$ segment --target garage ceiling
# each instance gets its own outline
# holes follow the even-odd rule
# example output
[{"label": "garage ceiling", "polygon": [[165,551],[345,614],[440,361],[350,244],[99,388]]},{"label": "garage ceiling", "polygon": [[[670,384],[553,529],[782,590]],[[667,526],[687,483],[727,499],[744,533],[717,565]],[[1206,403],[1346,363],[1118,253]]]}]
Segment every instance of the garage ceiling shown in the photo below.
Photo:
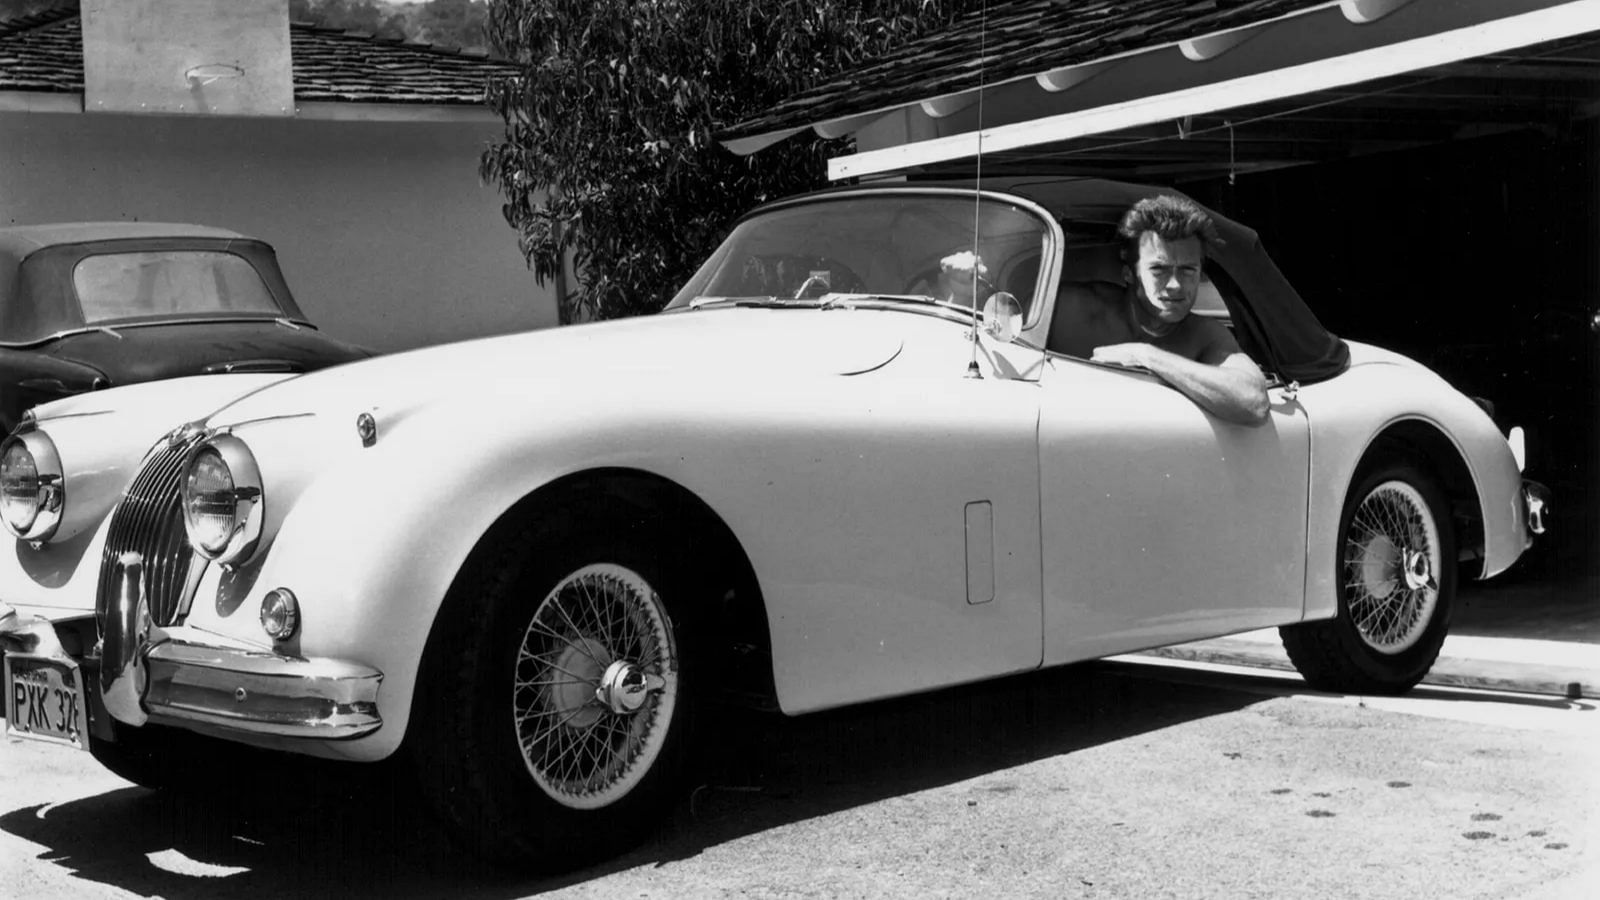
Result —
[{"label": "garage ceiling", "polygon": [[[1170,121],[984,155],[984,168],[992,174],[1048,171],[1177,181],[1235,173],[1240,174],[1329,161],[1531,128],[1558,134],[1600,113],[1600,35],[1587,35],[1331,90],[1321,91]],[[924,165],[918,170],[939,173],[971,170],[971,159]]]},{"label": "garage ceiling", "polygon": [[984,174],[1067,173],[1177,181],[1303,165],[1531,128],[1559,132],[1600,114],[1600,0],[1133,0],[1115,5],[1089,0],[998,0],[985,14],[904,48],[898,54],[795,97],[718,135],[736,153],[750,153],[809,129],[824,137],[853,137],[858,151],[829,161],[830,178],[970,174],[980,147]]}]

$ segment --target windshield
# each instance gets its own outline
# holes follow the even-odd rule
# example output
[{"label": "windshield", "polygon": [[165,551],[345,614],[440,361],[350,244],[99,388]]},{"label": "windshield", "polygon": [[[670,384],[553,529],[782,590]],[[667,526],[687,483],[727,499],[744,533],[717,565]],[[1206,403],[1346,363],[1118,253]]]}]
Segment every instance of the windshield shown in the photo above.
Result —
[{"label": "windshield", "polygon": [[278,316],[283,314],[260,275],[244,257],[222,251],[200,250],[155,250],[93,255],[82,259],[73,270],[73,283],[86,324],[153,316],[180,316],[248,313]]},{"label": "windshield", "polygon": [[828,293],[927,297],[970,304],[971,292],[962,293],[958,282],[963,270],[970,279],[974,223],[978,226],[979,302],[998,289],[1011,292],[1027,312],[1036,294],[1040,261],[1050,235],[1045,222],[1029,208],[985,197],[975,204],[972,195],[887,193],[840,197],[778,208],[742,221],[666,308],[685,307],[698,298],[741,298],[816,299]]}]

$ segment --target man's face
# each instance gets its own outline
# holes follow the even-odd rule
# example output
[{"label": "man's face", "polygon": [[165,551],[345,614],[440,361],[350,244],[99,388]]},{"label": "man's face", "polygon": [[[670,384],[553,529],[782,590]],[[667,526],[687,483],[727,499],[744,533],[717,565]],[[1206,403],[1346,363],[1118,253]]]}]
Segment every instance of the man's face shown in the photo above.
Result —
[{"label": "man's face", "polygon": [[1138,299],[1147,314],[1161,322],[1170,325],[1178,323],[1187,316],[1197,296],[1203,258],[1203,246],[1198,236],[1168,241],[1150,230],[1141,234],[1138,245],[1138,257],[1134,273]]}]

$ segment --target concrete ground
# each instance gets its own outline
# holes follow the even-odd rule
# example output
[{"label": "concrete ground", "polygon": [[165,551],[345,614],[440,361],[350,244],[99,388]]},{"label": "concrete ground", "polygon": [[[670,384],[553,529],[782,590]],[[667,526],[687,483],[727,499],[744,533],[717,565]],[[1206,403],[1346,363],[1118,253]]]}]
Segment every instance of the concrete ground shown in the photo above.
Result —
[{"label": "concrete ground", "polygon": [[1423,688],[1404,698],[1358,698],[1305,692],[1297,678],[1260,670],[1221,674],[1149,660],[1139,663],[1093,663],[795,719],[738,713],[707,746],[691,791],[644,844],[593,867],[555,878],[511,876],[474,867],[404,809],[404,798],[330,771],[320,781],[275,765],[249,766],[199,799],[171,798],[126,786],[83,753],[29,742],[0,742],[0,895],[57,900],[92,898],[476,898],[833,898],[837,897],[1282,898],[1588,900],[1596,883],[1600,792],[1595,705],[1501,693]]},{"label": "concrete ground", "polygon": [[[1448,638],[1425,683],[1590,698],[1600,697],[1600,575],[1576,566],[1516,569],[1488,581],[1461,582]],[[1181,660],[1292,670],[1275,628],[1148,651],[1149,655]]]},{"label": "concrete ground", "polygon": [[1532,577],[1514,577],[1462,584],[1458,592],[1458,607],[1452,623],[1452,633],[1471,636],[1533,639],[1600,645],[1600,574],[1581,573]]}]

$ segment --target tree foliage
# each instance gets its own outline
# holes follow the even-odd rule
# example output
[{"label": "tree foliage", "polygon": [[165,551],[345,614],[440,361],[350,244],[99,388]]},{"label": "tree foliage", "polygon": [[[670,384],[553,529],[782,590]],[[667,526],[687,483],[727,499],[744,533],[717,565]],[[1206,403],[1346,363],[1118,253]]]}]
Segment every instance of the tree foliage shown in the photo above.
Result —
[{"label": "tree foliage", "polygon": [[480,173],[505,196],[504,217],[519,232],[519,246],[542,284],[555,275],[570,252],[580,284],[559,300],[561,321],[619,317],[658,310],[691,273],[737,216],[759,202],[823,185],[826,158],[845,150],[843,143],[798,136],[749,157],[736,157],[710,139],[715,128],[757,114],[780,100],[945,22],[970,4],[954,0],[494,0],[489,10],[489,38],[495,49],[524,65],[521,76],[491,84],[487,99],[506,122],[504,138],[485,150]]},{"label": "tree foliage", "polygon": [[415,11],[407,16],[414,39],[439,45],[460,47],[467,49],[487,49],[486,27],[489,4],[486,0],[432,0],[412,7]]},{"label": "tree foliage", "polygon": [[291,21],[302,22],[349,30],[367,32],[383,38],[398,39],[407,37],[406,16],[391,5],[370,0],[289,0],[289,16]]},{"label": "tree foliage", "polygon": [[52,9],[60,8],[77,5],[75,0],[0,0],[0,21],[15,19]]},{"label": "tree foliage", "polygon": [[487,20],[488,0],[436,0],[406,5],[380,0],[289,0],[290,20],[350,30],[369,32],[383,38],[404,39],[470,50],[487,50],[485,24]]}]

